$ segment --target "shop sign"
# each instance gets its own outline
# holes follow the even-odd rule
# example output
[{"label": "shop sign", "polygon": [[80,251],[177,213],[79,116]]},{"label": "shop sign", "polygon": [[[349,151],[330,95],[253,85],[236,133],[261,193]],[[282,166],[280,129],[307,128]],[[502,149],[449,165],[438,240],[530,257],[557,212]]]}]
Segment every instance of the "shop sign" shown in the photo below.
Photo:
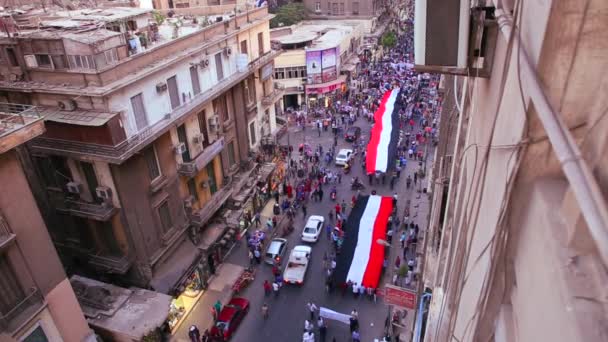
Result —
[{"label": "shop sign", "polygon": [[273,64],[272,62],[265,65],[261,68],[260,75],[261,80],[264,81],[271,77],[273,73]]},{"label": "shop sign", "polygon": [[306,88],[308,94],[322,94],[334,91],[335,90],[341,88],[342,84],[345,84],[342,82],[334,84],[328,86],[315,88],[311,88],[307,87],[307,90]]},{"label": "shop sign", "polygon": [[386,284],[383,293],[384,301],[386,304],[393,305],[410,309],[415,309],[416,305],[416,298],[417,296],[415,291],[409,289]]}]

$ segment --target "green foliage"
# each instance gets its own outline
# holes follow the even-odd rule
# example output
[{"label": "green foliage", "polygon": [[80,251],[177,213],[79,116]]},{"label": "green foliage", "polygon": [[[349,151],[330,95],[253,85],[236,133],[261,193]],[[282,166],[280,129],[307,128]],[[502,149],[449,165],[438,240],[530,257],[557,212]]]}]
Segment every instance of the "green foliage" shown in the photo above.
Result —
[{"label": "green foliage", "polygon": [[303,3],[290,3],[283,6],[279,7],[274,18],[270,22],[270,28],[274,28],[282,26],[290,26],[308,18],[306,9]]},{"label": "green foliage", "polygon": [[381,45],[385,48],[391,48],[395,46],[397,41],[397,37],[393,31],[389,31],[384,34],[381,39]]},{"label": "green foliage", "polygon": [[153,14],[154,19],[159,26],[165,21],[165,16],[159,12],[158,11],[154,11]]}]

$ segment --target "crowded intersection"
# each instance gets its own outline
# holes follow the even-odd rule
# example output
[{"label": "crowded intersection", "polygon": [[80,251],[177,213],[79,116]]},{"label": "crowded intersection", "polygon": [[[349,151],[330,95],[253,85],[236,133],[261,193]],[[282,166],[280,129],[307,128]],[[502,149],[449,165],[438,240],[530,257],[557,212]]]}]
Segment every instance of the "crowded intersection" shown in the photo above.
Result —
[{"label": "crowded intersection", "polygon": [[[287,111],[288,130],[275,145],[257,157],[282,164],[282,178],[275,190],[269,191],[267,209],[246,216],[248,229],[227,261],[246,267],[246,286],[234,288],[233,298],[224,310],[219,300],[210,308],[216,321],[213,328],[191,326],[191,334],[205,340],[262,341],[382,341],[411,340],[414,310],[389,309],[383,298],[387,283],[417,292],[421,247],[418,240],[427,223],[428,199],[426,195],[427,169],[431,164],[436,139],[441,101],[437,93],[438,77],[413,72],[413,39],[410,34],[399,34],[396,45],[380,55],[363,54],[356,86],[308,108],[293,108]],[[224,314],[236,307],[238,314],[230,313],[230,322],[222,322]],[[403,32],[412,32],[411,23],[405,23]]]}]

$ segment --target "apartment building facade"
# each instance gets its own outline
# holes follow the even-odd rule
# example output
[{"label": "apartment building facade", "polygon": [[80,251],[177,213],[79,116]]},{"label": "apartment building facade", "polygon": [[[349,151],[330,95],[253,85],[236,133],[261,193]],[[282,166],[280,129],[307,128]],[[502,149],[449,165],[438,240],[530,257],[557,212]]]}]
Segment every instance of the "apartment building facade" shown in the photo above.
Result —
[{"label": "apartment building facade", "polygon": [[23,158],[25,154],[23,144],[44,132],[44,122],[34,106],[2,103],[0,107],[0,176],[3,185],[0,194],[0,341],[95,341],[94,336],[88,326],[73,290],[63,268],[32,193],[26,170],[30,165]]},{"label": "apartment building facade", "polygon": [[[414,340],[437,341],[603,341],[608,335],[606,292],[607,270],[606,245],[608,182],[608,151],[605,89],[608,83],[600,72],[608,63],[607,33],[608,23],[601,14],[608,10],[606,2],[593,0],[583,3],[556,0],[544,2],[498,2],[495,18],[500,29],[496,44],[491,78],[459,77],[445,81],[445,99],[440,128],[441,136],[435,168],[428,185],[433,193],[433,209],[426,235],[427,253],[424,284],[433,291],[430,303],[418,323]],[[516,7],[503,7],[517,3]]]},{"label": "apartment building facade", "polygon": [[[39,107],[47,126],[46,133],[29,144],[32,160],[42,184],[36,195],[43,209],[53,240],[68,271],[121,285],[134,285],[168,293],[179,291],[192,268],[218,262],[202,255],[197,243],[204,234],[207,222],[232,195],[235,177],[263,136],[276,131],[272,78],[265,77],[278,52],[270,50],[268,29],[270,16],[265,7],[245,12],[226,20],[203,24],[201,20],[176,16],[161,23],[153,19],[151,11],[115,8],[107,12],[72,13],[59,19],[49,19],[44,30],[22,30],[18,37],[4,37],[2,53],[10,65],[3,72],[13,79],[0,82],[0,91],[5,101],[19,100]],[[97,25],[94,29],[82,24],[88,20]]]},{"label": "apartment building facade", "polygon": [[355,1],[351,0],[342,0],[338,1],[330,0],[325,1],[319,0],[304,0],[303,3],[312,19],[324,19],[347,18],[370,18],[379,16],[385,9],[384,5],[385,1],[381,0],[371,0],[363,1],[359,0]]}]

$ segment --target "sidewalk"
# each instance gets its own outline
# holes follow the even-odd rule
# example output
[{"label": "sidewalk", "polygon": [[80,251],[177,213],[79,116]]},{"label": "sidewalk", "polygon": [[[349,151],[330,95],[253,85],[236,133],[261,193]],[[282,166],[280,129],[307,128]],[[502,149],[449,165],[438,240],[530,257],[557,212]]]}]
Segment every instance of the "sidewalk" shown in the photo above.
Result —
[{"label": "sidewalk", "polygon": [[181,342],[190,342],[188,335],[188,330],[191,325],[196,325],[202,333],[211,327],[213,323],[211,308],[216,301],[220,300],[224,306],[232,297],[233,293],[232,286],[243,271],[245,267],[225,262],[218,267],[216,274],[211,280],[207,289],[193,309],[181,324],[173,336],[171,340]]}]

